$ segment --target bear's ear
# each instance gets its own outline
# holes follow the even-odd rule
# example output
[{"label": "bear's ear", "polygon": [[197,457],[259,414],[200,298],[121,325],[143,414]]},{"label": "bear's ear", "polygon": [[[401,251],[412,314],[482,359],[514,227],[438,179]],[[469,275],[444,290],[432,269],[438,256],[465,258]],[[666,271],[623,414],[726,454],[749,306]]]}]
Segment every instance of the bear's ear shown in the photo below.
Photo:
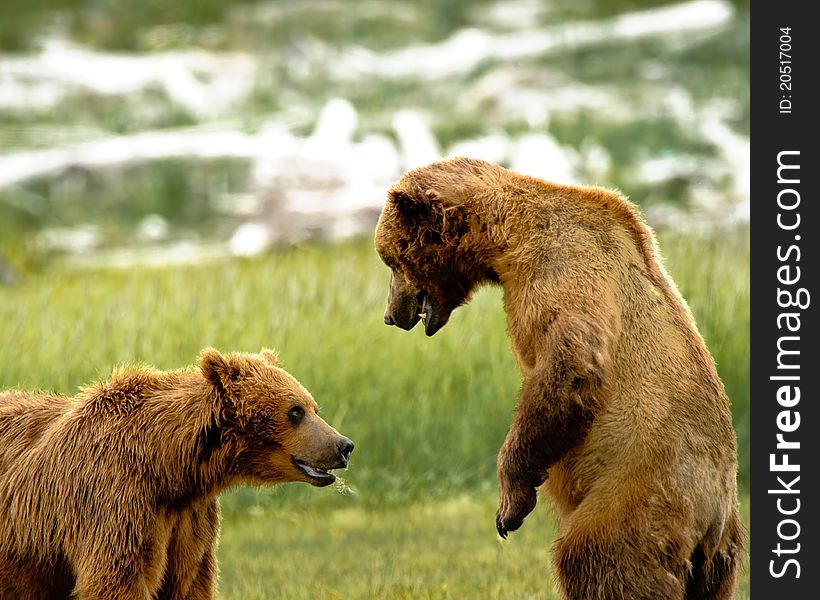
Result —
[{"label": "bear's ear", "polygon": [[259,353],[263,360],[271,366],[278,366],[278,352],[274,350],[266,348],[262,348]]},{"label": "bear's ear", "polygon": [[388,191],[390,199],[402,208],[410,207],[421,204],[429,205],[433,203],[442,201],[441,195],[435,189],[429,188],[425,189],[417,186],[409,188],[395,186]]},{"label": "bear's ear", "polygon": [[204,377],[214,385],[219,391],[224,392],[231,388],[240,375],[239,367],[227,357],[223,356],[220,352],[212,348],[206,348],[200,354],[199,363],[199,367]]},{"label": "bear's ear", "polygon": [[436,223],[441,220],[438,215],[443,211],[442,201],[438,193],[433,189],[423,190],[419,189],[413,190],[408,190],[401,188],[392,188],[389,193],[389,197],[394,204],[399,215],[411,223]]},{"label": "bear's ear", "polygon": [[415,213],[425,209],[430,204],[425,197],[419,197],[415,194],[409,193],[403,189],[392,188],[389,192],[389,198],[396,206],[400,212],[407,213]]}]

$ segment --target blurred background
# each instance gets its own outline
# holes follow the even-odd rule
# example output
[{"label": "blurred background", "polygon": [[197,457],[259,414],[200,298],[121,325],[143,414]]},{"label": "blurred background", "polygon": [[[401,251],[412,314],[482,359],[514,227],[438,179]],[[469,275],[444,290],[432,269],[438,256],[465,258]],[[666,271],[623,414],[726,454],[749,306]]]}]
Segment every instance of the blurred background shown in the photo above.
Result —
[{"label": "blurred background", "polygon": [[[241,489],[222,496],[221,598],[556,598],[549,579],[549,541],[555,534],[551,514],[541,505],[504,546],[495,541],[495,455],[505,436],[520,383],[505,331],[500,289],[484,289],[433,339],[384,327],[382,320],[388,273],[372,250],[372,233],[388,187],[404,170],[456,154],[477,157],[552,181],[617,187],[641,207],[657,234],[668,268],[692,308],[732,400],[738,438],[742,510],[748,520],[749,314],[749,9],[747,0],[407,1],[88,0],[4,1],[0,7],[0,387],[40,388],[74,394],[80,385],[109,374],[113,365],[141,361],[166,369],[191,365],[201,347],[251,351],[276,346],[284,365],[314,393],[327,420],[358,443],[344,488],[315,490],[296,483],[263,490]],[[737,597],[748,597],[748,578]]]}]

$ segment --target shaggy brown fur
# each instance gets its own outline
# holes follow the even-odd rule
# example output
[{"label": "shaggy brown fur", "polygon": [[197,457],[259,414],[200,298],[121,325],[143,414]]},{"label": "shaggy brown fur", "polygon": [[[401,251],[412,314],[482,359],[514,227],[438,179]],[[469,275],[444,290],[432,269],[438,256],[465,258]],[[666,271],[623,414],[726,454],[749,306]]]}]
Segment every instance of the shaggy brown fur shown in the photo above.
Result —
[{"label": "shaggy brown fur", "polygon": [[713,362],[686,304],[662,266],[652,233],[632,204],[617,193],[599,188],[556,185],[477,160],[453,159],[411,171],[392,187],[376,232],[376,249],[392,273],[385,323],[411,329],[421,317],[428,335],[436,333],[479,284],[490,282],[503,286],[509,334],[525,379],[515,415],[497,462],[501,493],[496,526],[502,538],[518,528],[535,505],[538,486],[551,498],[560,522],[560,536],[554,546],[553,559],[562,597],[571,600],[731,598],[744,540],[736,500],[736,445],[727,398]]},{"label": "shaggy brown fur", "polygon": [[276,363],[276,355],[264,349],[260,355],[234,353],[224,355],[209,348],[200,355],[199,368],[168,373],[142,367],[117,371],[110,380],[85,389],[75,398],[12,391],[0,394],[0,598],[19,600],[74,598],[85,600],[213,599],[217,573],[215,548],[219,527],[218,493],[231,485],[304,481],[321,487],[335,480],[326,470],[345,466],[353,444],[318,417],[316,403],[306,389]]}]

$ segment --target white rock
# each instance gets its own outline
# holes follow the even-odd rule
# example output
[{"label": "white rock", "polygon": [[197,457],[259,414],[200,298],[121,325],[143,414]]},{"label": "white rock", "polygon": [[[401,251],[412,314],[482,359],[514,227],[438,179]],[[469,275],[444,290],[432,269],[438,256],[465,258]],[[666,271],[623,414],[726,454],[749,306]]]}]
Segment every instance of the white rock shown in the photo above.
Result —
[{"label": "white rock", "polygon": [[569,156],[571,151],[560,146],[553,137],[543,134],[531,134],[522,137],[515,142],[511,153],[510,168],[515,171],[528,175],[542,178],[548,181],[566,184],[575,183],[576,179],[573,166]]},{"label": "white rock", "polygon": [[156,214],[150,214],[143,218],[140,222],[137,228],[137,235],[140,240],[157,241],[163,239],[167,236],[169,229],[167,221],[160,215]]},{"label": "white rock", "polygon": [[399,139],[401,150],[402,168],[406,170],[422,166],[441,159],[441,153],[438,143],[428,125],[418,112],[410,110],[401,110],[394,115],[392,125]]},{"label": "white rock", "polygon": [[314,130],[310,137],[306,140],[303,151],[305,155],[319,159],[337,159],[345,155],[350,149],[353,137],[358,126],[358,115],[352,104],[344,98],[334,98],[327,102],[321,112]]},{"label": "white rock", "polygon": [[101,237],[99,230],[95,226],[87,225],[74,228],[54,228],[43,230],[39,237],[40,242],[50,249],[67,252],[80,254],[88,252],[95,249],[100,245]]},{"label": "white rock", "polygon": [[232,254],[238,256],[255,256],[267,250],[272,244],[272,236],[268,227],[262,224],[250,222],[239,226],[229,241],[229,248]]}]

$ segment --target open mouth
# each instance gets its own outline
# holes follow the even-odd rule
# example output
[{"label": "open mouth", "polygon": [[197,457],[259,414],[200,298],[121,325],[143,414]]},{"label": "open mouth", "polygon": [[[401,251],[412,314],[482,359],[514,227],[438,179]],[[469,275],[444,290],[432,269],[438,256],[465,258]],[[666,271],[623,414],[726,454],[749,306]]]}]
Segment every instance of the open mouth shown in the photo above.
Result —
[{"label": "open mouth", "polygon": [[418,307],[418,311],[417,315],[421,320],[426,332],[428,331],[428,327],[433,315],[433,307],[429,296],[426,292],[422,291],[418,295],[417,299]]},{"label": "open mouth", "polygon": [[440,317],[440,311],[435,307],[431,298],[425,291],[420,292],[417,300],[418,304],[418,311],[417,315],[422,322],[427,336],[431,336],[437,332],[443,325],[446,319],[442,320]]},{"label": "open mouth", "polygon": [[294,457],[292,457],[291,461],[293,465],[309,478],[312,485],[319,487],[323,487],[331,484],[336,480],[336,476],[333,474],[328,472],[330,468],[325,468],[311,465]]}]

